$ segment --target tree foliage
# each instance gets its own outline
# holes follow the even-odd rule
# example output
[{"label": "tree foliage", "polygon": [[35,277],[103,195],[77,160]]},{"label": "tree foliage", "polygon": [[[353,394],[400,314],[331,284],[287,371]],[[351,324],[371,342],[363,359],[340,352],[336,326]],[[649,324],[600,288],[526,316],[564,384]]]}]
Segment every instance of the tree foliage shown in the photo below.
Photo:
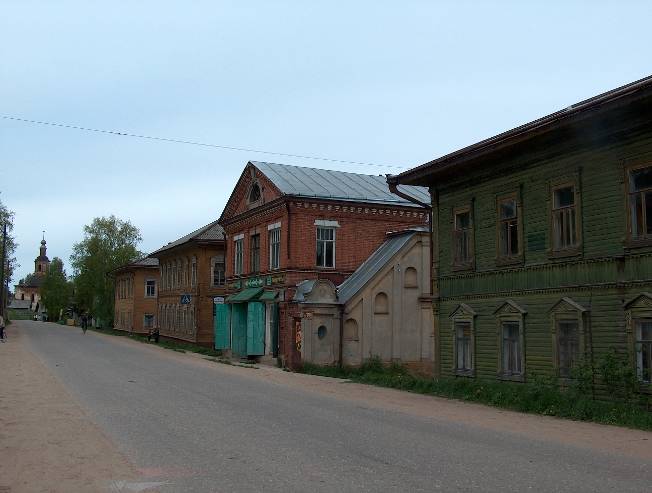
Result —
[{"label": "tree foliage", "polygon": [[137,250],[137,244],[142,240],[139,230],[128,221],[124,221],[112,215],[108,217],[95,218],[90,225],[84,227],[84,239],[73,246],[73,252],[70,258],[74,276],[75,300],[78,308],[89,312],[104,325],[112,324],[114,309],[114,280],[108,274],[115,269],[141,257],[142,253]]},{"label": "tree foliage", "polygon": [[60,319],[60,315],[64,309],[68,307],[73,288],[67,278],[63,265],[63,261],[59,257],[54,257],[51,263],[41,286],[41,294],[43,303],[47,310],[50,320],[55,321]]},{"label": "tree foliage", "polygon": [[13,230],[13,226],[14,213],[8,209],[0,199],[0,261],[2,257],[2,229],[5,223],[7,227],[6,256],[5,263],[6,261],[5,279],[11,280],[14,270],[17,266],[15,255],[15,251],[17,246],[14,236],[11,234]]}]

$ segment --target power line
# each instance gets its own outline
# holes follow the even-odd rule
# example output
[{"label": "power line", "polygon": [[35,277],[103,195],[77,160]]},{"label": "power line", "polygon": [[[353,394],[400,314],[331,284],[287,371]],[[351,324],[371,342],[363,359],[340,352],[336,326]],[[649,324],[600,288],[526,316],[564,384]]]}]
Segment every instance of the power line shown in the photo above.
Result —
[{"label": "power line", "polygon": [[236,151],[240,151],[263,154],[286,157],[324,161],[337,163],[363,165],[368,166],[404,169],[404,166],[380,164],[376,163],[353,161],[316,156],[287,153],[270,151],[258,149],[216,144],[173,138],[169,138],[146,135],[142,135],[113,130],[99,129],[54,122],[34,120],[12,116],[4,115],[0,115],[2,119],[41,125],[58,127],[77,130],[107,134],[124,137],[128,137],[158,141],[213,148]]}]

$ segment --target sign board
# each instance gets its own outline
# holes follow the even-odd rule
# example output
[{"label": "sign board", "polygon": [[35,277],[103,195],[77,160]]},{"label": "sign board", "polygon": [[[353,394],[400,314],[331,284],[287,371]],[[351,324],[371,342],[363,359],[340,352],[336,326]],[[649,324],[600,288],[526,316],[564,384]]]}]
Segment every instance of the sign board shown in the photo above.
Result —
[{"label": "sign board", "polygon": [[189,294],[182,294],[180,298],[180,304],[185,305],[190,304],[191,302],[191,295]]},{"label": "sign board", "polygon": [[214,304],[224,304],[225,300],[225,298],[223,297],[214,297],[213,300]]}]

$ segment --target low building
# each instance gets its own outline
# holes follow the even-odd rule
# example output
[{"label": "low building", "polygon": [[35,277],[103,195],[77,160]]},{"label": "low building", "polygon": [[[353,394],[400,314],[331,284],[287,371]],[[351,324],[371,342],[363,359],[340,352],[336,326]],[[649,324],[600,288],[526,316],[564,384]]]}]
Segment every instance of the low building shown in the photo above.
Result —
[{"label": "low building", "polygon": [[153,252],[149,256],[158,259],[161,282],[158,295],[158,324],[161,336],[211,347],[214,343],[213,322],[216,302],[223,302],[225,289],[225,252],[224,231],[217,221],[215,221]]},{"label": "low building", "polygon": [[398,362],[419,373],[432,374],[434,370],[434,338],[430,289],[430,236],[427,228],[418,228],[388,234],[385,242],[349,277],[337,287],[328,280],[307,280],[299,284],[294,300],[300,305],[303,361],[321,365],[333,365],[341,363],[347,366],[359,366],[370,357],[376,357],[385,363]]},{"label": "low building", "polygon": [[[244,357],[280,357],[285,365],[295,367],[302,362],[302,346],[301,312],[294,298],[297,286],[301,281],[323,279],[339,285],[358,268],[385,240],[385,233],[427,223],[429,211],[389,192],[384,177],[259,162],[249,162],[238,180],[219,221],[225,230],[227,245],[226,269],[228,297],[225,304],[216,306],[216,347]],[[404,191],[422,201],[430,200],[427,190],[419,187],[405,187]]]},{"label": "low building", "polygon": [[114,317],[114,328],[138,334],[147,334],[157,323],[159,275],[158,259],[154,258],[144,258],[120,267],[111,272],[114,279],[115,300]]},{"label": "low building", "polygon": [[558,376],[560,383],[572,377],[580,362],[596,369],[604,356],[613,352],[636,374],[644,389],[652,390],[652,218],[647,216],[652,207],[652,76],[597,96],[387,179],[390,185],[419,185],[431,187],[433,223],[433,287],[436,345],[436,368],[440,374],[468,378],[476,377],[524,382],[534,375]]}]

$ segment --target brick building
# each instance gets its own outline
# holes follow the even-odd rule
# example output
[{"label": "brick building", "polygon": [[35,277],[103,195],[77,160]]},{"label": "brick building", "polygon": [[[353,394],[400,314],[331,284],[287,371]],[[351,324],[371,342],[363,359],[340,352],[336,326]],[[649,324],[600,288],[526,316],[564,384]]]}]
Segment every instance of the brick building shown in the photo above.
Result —
[{"label": "brick building", "polygon": [[[226,271],[228,296],[225,304],[216,306],[216,347],[241,356],[279,356],[287,366],[296,366],[301,360],[301,322],[299,308],[294,299],[297,284],[307,279],[326,279],[337,285],[355,271],[385,240],[387,232],[427,223],[427,211],[402,198],[390,193],[383,177],[258,162],[248,162],[231,195],[219,221],[224,228],[227,242]],[[403,191],[426,203],[429,199],[428,191],[420,187],[404,187]]]},{"label": "brick building", "polygon": [[215,298],[222,299],[224,295],[225,273],[224,260],[225,254],[224,231],[219,224],[215,221],[175,241],[150,254],[150,257],[158,258],[161,280],[158,299],[158,324],[161,336],[185,341],[212,347],[214,340],[213,323]]},{"label": "brick building", "polygon": [[138,333],[147,333],[156,323],[158,286],[159,282],[159,271],[157,258],[144,258],[118,268],[111,272],[114,278],[115,288],[114,329]]}]

